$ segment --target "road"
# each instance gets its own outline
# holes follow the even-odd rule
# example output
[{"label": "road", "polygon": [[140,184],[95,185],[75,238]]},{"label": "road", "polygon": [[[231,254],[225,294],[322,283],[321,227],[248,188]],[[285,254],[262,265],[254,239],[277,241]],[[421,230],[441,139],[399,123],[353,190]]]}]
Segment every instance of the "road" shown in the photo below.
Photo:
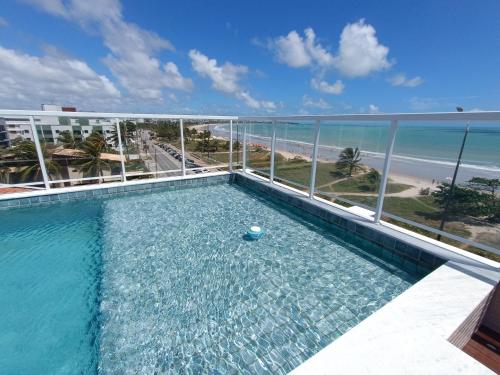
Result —
[{"label": "road", "polygon": [[148,150],[148,154],[152,158],[146,161],[149,170],[153,172],[160,171],[178,170],[181,169],[181,162],[176,159],[165,151],[160,147],[153,143],[150,136],[149,132],[145,131],[147,132],[142,132],[142,139],[145,143]]}]

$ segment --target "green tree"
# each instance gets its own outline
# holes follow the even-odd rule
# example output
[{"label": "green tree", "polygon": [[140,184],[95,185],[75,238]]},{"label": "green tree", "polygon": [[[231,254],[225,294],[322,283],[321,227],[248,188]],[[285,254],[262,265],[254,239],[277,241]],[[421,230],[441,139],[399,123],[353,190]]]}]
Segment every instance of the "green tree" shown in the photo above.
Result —
[{"label": "green tree", "polygon": [[60,133],[58,138],[58,142],[62,144],[64,148],[75,149],[79,148],[79,147],[81,143],[80,141],[74,138],[73,134],[69,131],[68,132],[67,130]]},{"label": "green tree", "polygon": [[[124,145],[127,158],[129,160],[129,143],[134,139],[137,128],[136,124],[130,121],[119,122],[120,130],[120,135],[122,146]],[[117,148],[119,144],[118,130],[117,132],[116,126],[109,138]]]},{"label": "green tree", "polygon": [[358,172],[356,171],[362,170],[360,152],[358,148],[354,148],[348,147],[343,150],[339,155],[339,159],[336,163],[337,170],[341,171],[350,178],[354,172]]},{"label": "green tree", "polygon": [[490,197],[488,195],[476,190],[460,186],[455,186],[451,194],[451,185],[447,183],[443,183],[437,186],[437,190],[431,193],[435,201],[440,207],[444,209],[449,199],[448,214],[458,216],[466,216],[479,217],[491,215]]},{"label": "green tree", "polygon": [[[130,121],[119,122],[121,136],[121,140],[122,144],[126,144],[130,141],[134,139],[135,134],[137,130],[137,125]],[[116,127],[115,127],[110,138],[116,146],[117,144],[118,146],[118,133]]]},{"label": "green tree", "polygon": [[[18,167],[20,171],[20,176],[22,181],[38,181],[42,180],[42,172],[37,153],[35,144],[31,141],[23,140],[15,144],[13,148],[16,159],[20,159],[21,162]],[[59,176],[60,168],[59,164],[52,159],[46,144],[43,140],[40,144],[47,174],[52,177],[56,177]]]},{"label": "green tree", "polygon": [[[104,170],[111,170],[111,167],[109,163],[101,158],[101,153],[107,151],[107,145],[106,140],[101,134],[93,133],[82,143],[81,148],[85,153],[87,160],[82,163],[80,167],[85,176],[96,177],[100,177],[104,176]],[[102,181],[99,179],[99,183]]]},{"label": "green tree", "polygon": [[[200,141],[198,141],[196,148],[203,153],[204,152],[206,152],[208,158],[210,155],[210,151],[215,148],[214,147],[214,142],[211,141],[212,133],[208,130],[204,130],[203,132],[199,133],[200,137]],[[215,149],[217,148],[216,146]]]},{"label": "green tree", "polygon": [[0,182],[8,184],[9,182],[10,173],[10,169],[8,166],[1,164],[0,167]]},{"label": "green tree", "polygon": [[374,191],[376,191],[380,184],[381,180],[381,176],[379,172],[375,169],[373,168],[372,167],[366,175],[366,180],[368,181],[369,185],[369,190]]},{"label": "green tree", "polygon": [[500,179],[489,179],[481,177],[474,177],[467,182],[467,186],[472,189],[480,191],[484,191],[490,194],[492,200],[495,201],[497,197],[497,191],[500,187]]}]

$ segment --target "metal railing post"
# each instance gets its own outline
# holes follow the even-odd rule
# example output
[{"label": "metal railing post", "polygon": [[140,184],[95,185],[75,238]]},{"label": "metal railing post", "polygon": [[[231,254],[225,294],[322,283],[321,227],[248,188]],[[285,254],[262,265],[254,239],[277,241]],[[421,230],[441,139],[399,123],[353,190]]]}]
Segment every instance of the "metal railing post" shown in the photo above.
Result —
[{"label": "metal railing post", "polygon": [[247,150],[246,141],[247,136],[246,131],[246,124],[244,124],[243,129],[243,152],[242,159],[243,157],[242,163],[243,169],[243,173],[246,173],[246,165],[247,157],[246,148]]},{"label": "metal railing post", "polygon": [[229,172],[232,172],[233,170],[233,120],[230,120],[230,124],[229,149]]},{"label": "metal railing post", "polygon": [[374,216],[374,222],[379,223],[382,214],[385,192],[388,180],[394,145],[396,135],[398,126],[397,120],[392,120],[389,132],[388,142],[386,148],[384,164],[382,177],[379,189],[377,201],[376,208]]},{"label": "metal railing post", "polygon": [[319,143],[320,127],[320,120],[316,121],[315,133],[314,144],[313,148],[312,161],[311,170],[310,183],[309,198],[313,198],[314,197],[315,185],[316,175],[317,163]]},{"label": "metal railing post", "polygon": [[121,132],[119,120],[117,117],[115,120],[116,124],[118,143],[119,152],[121,164],[121,169],[122,181],[125,182],[126,180],[125,162],[124,159],[122,142],[121,137]]},{"label": "metal railing post", "polygon": [[180,119],[180,128],[181,148],[181,153],[182,159],[181,164],[182,176],[184,176],[186,175],[185,164],[185,149],[184,140],[183,123],[183,119]]},{"label": "metal railing post", "polygon": [[272,129],[271,148],[270,169],[270,175],[269,182],[272,184],[274,180],[275,170],[275,158],[276,138],[276,121],[272,121]]},{"label": "metal railing post", "polygon": [[[50,185],[44,158],[35,124],[34,118],[35,117],[31,116],[29,118],[31,130],[33,134],[33,137],[37,154],[41,172],[42,174],[43,181],[46,189],[48,190],[50,189]],[[42,129],[42,133],[43,135],[43,131]]]}]

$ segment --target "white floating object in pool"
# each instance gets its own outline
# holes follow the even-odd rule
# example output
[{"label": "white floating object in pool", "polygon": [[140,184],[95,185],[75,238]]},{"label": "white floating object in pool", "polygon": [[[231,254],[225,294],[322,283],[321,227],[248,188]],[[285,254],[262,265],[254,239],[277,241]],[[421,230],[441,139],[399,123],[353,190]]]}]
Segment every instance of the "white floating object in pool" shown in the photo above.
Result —
[{"label": "white floating object in pool", "polygon": [[259,226],[251,226],[250,230],[247,231],[247,236],[252,239],[256,239],[260,238],[265,234]]}]

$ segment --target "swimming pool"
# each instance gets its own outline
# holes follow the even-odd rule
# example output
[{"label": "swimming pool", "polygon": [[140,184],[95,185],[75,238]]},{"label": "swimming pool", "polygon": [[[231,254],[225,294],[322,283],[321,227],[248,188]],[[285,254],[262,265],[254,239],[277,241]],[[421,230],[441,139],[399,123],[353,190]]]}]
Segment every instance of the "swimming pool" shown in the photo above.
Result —
[{"label": "swimming pool", "polygon": [[[48,206],[3,211],[0,232],[0,367],[10,373],[126,373],[286,373],[314,354],[419,280],[425,274],[416,272],[417,267],[402,268],[394,259],[382,259],[375,245],[283,205],[266,199],[237,185],[225,184],[99,200],[63,203]],[[252,223],[265,229],[266,235],[257,241],[246,241],[243,236]]]}]

